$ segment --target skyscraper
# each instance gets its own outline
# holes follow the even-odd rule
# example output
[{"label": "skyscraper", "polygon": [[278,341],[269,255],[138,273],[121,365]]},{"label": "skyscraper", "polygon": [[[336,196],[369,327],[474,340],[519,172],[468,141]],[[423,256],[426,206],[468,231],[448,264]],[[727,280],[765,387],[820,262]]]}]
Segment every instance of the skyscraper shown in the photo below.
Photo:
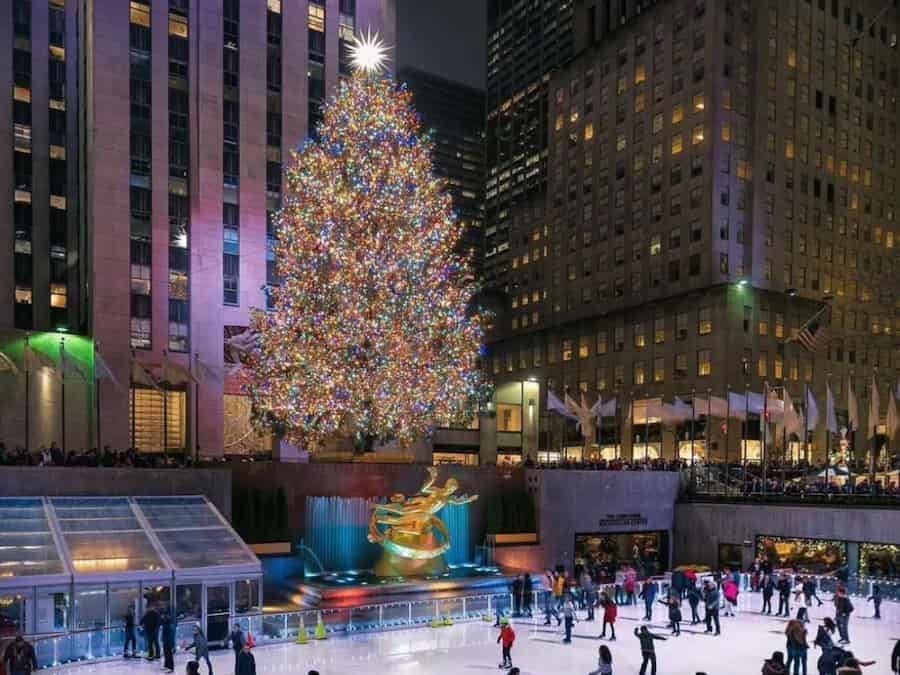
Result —
[{"label": "skyscraper", "polygon": [[[770,388],[802,399],[806,388],[822,402],[827,378],[843,401],[842,383],[851,377],[860,393],[874,370],[882,384],[895,381],[900,366],[898,292],[897,156],[890,139],[897,133],[898,13],[895,3],[872,0],[852,4],[835,0],[775,2],[682,0],[667,2],[578,2],[574,22],[586,30],[577,40],[577,56],[548,76],[546,196],[507,214],[506,262],[493,266],[487,280],[507,295],[497,319],[490,368],[500,384],[537,382],[544,402],[547,388],[594,402],[598,395],[619,400],[619,413],[600,434],[597,452],[657,456],[760,457],[761,443],[758,418],[695,431],[696,443],[686,443],[686,426],[664,426],[648,409],[655,402]],[[562,437],[552,417],[535,415],[544,448],[580,450],[580,440]],[[824,350],[815,352],[792,340],[812,318],[829,328]],[[824,435],[789,440],[786,456],[823,455]],[[489,207],[486,223],[489,243],[499,222]],[[501,247],[487,244],[486,256],[498,256]],[[487,200],[495,199],[490,176]]]},{"label": "skyscraper", "polygon": [[485,156],[486,168],[484,282],[489,288],[499,285],[509,270],[510,223],[513,215],[542,197],[546,183],[548,140],[548,84],[550,72],[570,59],[574,52],[573,0],[543,0],[532,2],[505,0],[488,0],[487,92],[486,101],[487,112]]},{"label": "skyscraper", "polygon": [[484,146],[483,128],[484,122],[484,92],[413,68],[403,68],[397,71],[396,79],[407,86],[413,94],[413,104],[421,119],[423,131],[431,133],[434,146],[432,157],[435,173],[446,181],[447,191],[452,197],[455,211],[466,226],[463,247],[472,258],[473,266],[480,264],[482,258],[481,243],[483,232]]},{"label": "skyscraper", "polygon": [[[348,46],[355,33],[371,28],[392,43],[394,27],[393,0],[319,0],[259,3],[176,0],[13,0],[7,20],[0,20],[0,82],[7,93],[0,110],[0,182],[9,192],[0,209],[0,227],[6,243],[0,251],[0,328],[83,331],[95,339],[124,390],[103,383],[100,410],[105,445],[218,453],[235,451],[261,440],[245,438],[248,409],[239,384],[225,371],[223,339],[248,326],[250,309],[267,307],[266,287],[277,282],[272,254],[273,215],[280,206],[282,164],[313,130],[324,98],[341,77],[349,75]],[[165,393],[132,382],[132,359],[168,381]],[[58,430],[51,424],[31,445],[52,440]],[[94,434],[78,441],[83,445],[97,442]],[[18,429],[5,436],[19,443]]]}]

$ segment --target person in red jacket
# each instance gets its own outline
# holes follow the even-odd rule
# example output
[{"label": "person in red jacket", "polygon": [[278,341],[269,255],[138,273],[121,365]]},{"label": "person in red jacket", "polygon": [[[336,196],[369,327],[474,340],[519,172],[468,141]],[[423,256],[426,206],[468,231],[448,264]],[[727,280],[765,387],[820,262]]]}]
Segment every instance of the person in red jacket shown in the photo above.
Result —
[{"label": "person in red jacket", "polygon": [[502,662],[498,667],[505,668],[512,668],[511,651],[515,638],[515,633],[509,622],[509,619],[504,617],[501,621],[501,630],[496,642],[502,645]]},{"label": "person in red jacket", "polygon": [[606,627],[609,626],[611,631],[611,641],[616,639],[614,623],[617,617],[617,605],[607,593],[602,592],[599,603],[603,610],[603,625],[602,632],[600,636],[602,638],[606,636]]}]

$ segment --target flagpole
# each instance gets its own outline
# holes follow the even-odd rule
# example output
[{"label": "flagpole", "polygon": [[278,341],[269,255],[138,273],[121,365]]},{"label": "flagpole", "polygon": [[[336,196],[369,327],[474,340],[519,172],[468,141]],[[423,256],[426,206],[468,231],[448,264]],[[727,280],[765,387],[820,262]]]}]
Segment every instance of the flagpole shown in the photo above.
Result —
[{"label": "flagpole", "polygon": [[67,452],[66,435],[65,392],[66,370],[65,364],[64,343],[65,338],[61,336],[60,342],[61,380],[61,448],[64,456]]},{"label": "flagpole", "polygon": [[783,383],[782,388],[784,413],[783,418],[783,441],[781,471],[781,484],[782,490],[784,490],[786,478],[786,465],[789,451],[787,425],[787,420],[788,400],[790,400],[791,409],[793,412],[793,402],[787,389],[787,384]]},{"label": "flagpole", "polygon": [[96,426],[96,445],[99,453],[102,449],[101,422],[101,417],[100,413],[101,407],[100,394],[101,396],[100,378],[97,377],[97,356],[99,352],[99,342],[94,342],[94,361],[93,365],[94,371],[94,392],[95,404]]},{"label": "flagpole", "polygon": [[649,398],[644,398],[647,402],[645,406],[645,432],[644,455],[644,459],[645,465],[648,461],[649,441]]},{"label": "flagpole", "polygon": [[856,480],[854,470],[857,458],[856,443],[856,437],[859,420],[859,406],[858,401],[855,396],[852,380],[854,374],[851,370],[848,380],[848,416],[850,412],[849,407],[850,397],[851,393],[856,403],[856,424],[851,420],[848,419],[849,426],[851,427],[851,459],[849,473],[849,477],[851,494],[855,493],[855,486]]},{"label": "flagpole", "polygon": [[765,495],[767,491],[768,461],[767,434],[767,418],[768,382],[764,380],[763,393],[763,413],[760,422],[761,428],[760,433],[762,445],[761,451],[762,459],[762,494]]},{"label": "flagpole", "polygon": [[29,358],[30,346],[30,334],[26,332],[25,339],[25,394],[25,451],[30,453],[30,367],[33,359]]},{"label": "flagpole", "polygon": [[730,385],[726,385],[726,407],[725,430],[724,457],[725,461],[725,487],[726,495],[729,491],[730,476],[729,457],[729,441],[730,419]]},{"label": "flagpole", "polygon": [[827,372],[826,377],[826,444],[825,448],[826,452],[825,459],[825,490],[826,496],[829,492],[829,476],[831,445],[831,437],[832,433],[830,428],[831,422],[829,412],[833,411],[834,406],[829,404],[833,401],[833,394],[830,387],[830,378],[831,374]]},{"label": "flagpole", "polygon": [[618,386],[615,390],[616,397],[615,400],[615,417],[617,429],[616,448],[616,459],[621,459],[622,453],[622,427],[620,405],[619,401],[620,397]]},{"label": "flagpole", "polygon": [[804,386],[804,459],[808,464],[809,460],[809,449],[808,445],[809,431],[808,425],[809,421],[809,385],[805,381]]},{"label": "flagpole", "polygon": [[745,416],[742,425],[742,490],[746,488],[748,455],[748,441],[746,437],[749,436],[749,398],[750,388],[749,384],[745,384]]},{"label": "flagpole", "polygon": [[696,491],[695,460],[695,444],[694,440],[695,434],[695,418],[696,396],[696,391],[695,387],[692,391],[692,405],[691,432],[691,480],[692,488]]},{"label": "flagpole", "polygon": [[704,432],[705,449],[706,479],[706,488],[708,492],[710,488],[711,468],[712,457],[711,446],[711,397],[712,389],[707,387],[707,414]]},{"label": "flagpole", "polygon": [[129,370],[129,383],[131,403],[131,449],[136,452],[136,427],[135,423],[136,417],[136,401],[134,381],[134,362],[135,354],[133,349],[131,355],[131,362]]},{"label": "flagpole", "polygon": [[196,374],[195,384],[194,409],[194,438],[195,442],[194,455],[194,462],[196,466],[199,462],[200,445],[199,436],[199,408],[200,388],[199,365],[199,352],[195,352],[194,367]]},{"label": "flagpole", "polygon": [[[164,362],[163,369],[163,380],[159,383],[162,385],[163,405],[163,450],[164,458],[167,462],[168,456],[168,386],[167,369]],[[162,354],[164,361],[168,358],[166,350],[163,350]]]},{"label": "flagpole", "polygon": [[[869,488],[870,494],[874,490],[875,472],[875,465],[877,445],[877,432],[880,410],[878,409],[873,410],[873,405],[875,402],[875,389],[877,386],[876,378],[877,374],[877,367],[874,368],[870,387],[869,402],[869,409],[867,412],[867,424],[868,428],[872,429],[872,439],[870,455]],[[875,420],[869,420],[871,411],[875,413]]]}]

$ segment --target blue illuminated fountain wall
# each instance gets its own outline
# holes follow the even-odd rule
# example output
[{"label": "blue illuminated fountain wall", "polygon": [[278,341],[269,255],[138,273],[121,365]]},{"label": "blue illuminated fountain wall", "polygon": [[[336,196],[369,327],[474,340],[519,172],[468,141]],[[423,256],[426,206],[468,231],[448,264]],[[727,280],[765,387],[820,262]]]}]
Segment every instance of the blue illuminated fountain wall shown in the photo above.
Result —
[{"label": "blue illuminated fountain wall", "polygon": [[[371,569],[380,554],[380,547],[367,541],[368,524],[371,511],[369,505],[370,501],[362,498],[310,496],[306,498],[306,505],[304,529],[304,544],[314,551],[327,571],[364,570]],[[453,546],[446,556],[447,563],[455,565],[472,561],[472,546],[470,538],[470,519],[469,504],[447,506],[437,514],[446,524],[451,535]]]}]

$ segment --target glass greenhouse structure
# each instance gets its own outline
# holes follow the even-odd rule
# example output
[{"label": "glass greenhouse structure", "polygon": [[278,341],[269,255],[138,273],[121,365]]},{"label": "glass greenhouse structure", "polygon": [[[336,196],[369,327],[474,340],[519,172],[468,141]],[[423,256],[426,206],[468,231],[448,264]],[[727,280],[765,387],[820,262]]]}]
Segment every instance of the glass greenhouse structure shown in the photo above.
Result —
[{"label": "glass greenhouse structure", "polygon": [[132,609],[138,623],[146,609],[168,610],[177,620],[177,641],[189,639],[193,624],[199,621],[211,643],[225,638],[231,623],[262,612],[262,566],[257,558],[213,505],[204,496],[164,497],[68,497],[0,498],[0,644],[19,631],[29,635],[59,635],[59,639],[38,640],[39,661],[43,664],[121,653],[126,612]]}]

